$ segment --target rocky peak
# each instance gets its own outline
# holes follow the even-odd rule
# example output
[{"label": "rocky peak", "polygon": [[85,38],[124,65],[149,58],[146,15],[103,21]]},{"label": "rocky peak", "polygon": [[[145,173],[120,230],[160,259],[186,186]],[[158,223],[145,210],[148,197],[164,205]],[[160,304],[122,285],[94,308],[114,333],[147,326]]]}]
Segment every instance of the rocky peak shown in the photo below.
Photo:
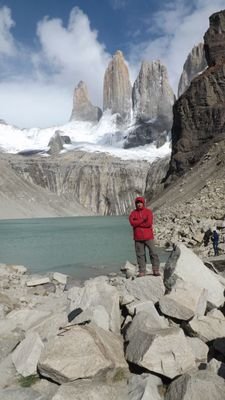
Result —
[{"label": "rocky peak", "polygon": [[143,61],[139,74],[134,84],[132,94],[133,106],[134,114],[137,120],[145,121],[162,116],[166,116],[172,122],[172,108],[174,101],[174,94],[169,82],[167,71],[166,67],[158,60],[151,62]]},{"label": "rocky peak", "polygon": [[122,52],[118,50],[113,57],[108,66],[106,70],[104,78],[103,99],[103,110],[107,109],[111,110],[112,114],[118,113],[120,115],[122,122],[129,121],[131,112],[131,85],[130,81],[128,68],[125,62]]},{"label": "rocky peak", "polygon": [[209,19],[210,25],[204,37],[205,47],[205,53],[208,66],[212,66],[216,64],[222,60],[225,61],[225,10],[221,11],[213,14]]},{"label": "rocky peak", "polygon": [[151,143],[155,143],[159,147],[165,143],[167,134],[171,129],[173,116],[172,109],[175,97],[172,89],[170,86],[166,67],[159,61],[148,62],[144,61],[141,66],[139,74],[134,84],[132,94],[134,117],[135,115],[135,124],[129,132],[129,134],[124,145],[125,148],[134,147]]},{"label": "rocky peak", "polygon": [[194,46],[192,50],[189,54],[185,62],[183,67],[183,71],[180,78],[178,88],[178,97],[180,97],[185,91],[189,86],[192,79],[205,69],[207,66],[204,49],[204,44],[202,43],[197,44],[199,45]]},{"label": "rocky peak", "polygon": [[83,81],[80,81],[74,91],[73,106],[72,114],[70,120],[78,120],[85,121],[98,122],[101,117],[102,113],[101,109],[99,107],[93,106],[90,100],[89,99],[88,91],[86,85]]},{"label": "rocky peak", "polygon": [[225,50],[225,29],[225,11],[219,12],[210,17],[210,27],[204,38],[208,50],[207,55],[207,62],[212,66],[208,68],[201,74],[192,81],[190,86],[174,105],[174,119],[172,131],[172,154],[168,178],[171,179],[177,175],[181,175],[191,168],[209,149],[215,141],[219,141],[224,138],[225,132],[224,106],[225,102],[225,93],[224,89],[225,75],[225,59],[222,54]]}]

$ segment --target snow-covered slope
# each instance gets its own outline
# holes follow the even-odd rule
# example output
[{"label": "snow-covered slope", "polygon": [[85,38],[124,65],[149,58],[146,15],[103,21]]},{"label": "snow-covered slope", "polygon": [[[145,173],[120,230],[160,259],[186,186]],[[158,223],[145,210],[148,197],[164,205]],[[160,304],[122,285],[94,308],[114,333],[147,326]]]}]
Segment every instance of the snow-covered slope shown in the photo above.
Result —
[{"label": "snow-covered slope", "polygon": [[62,126],[58,126],[42,129],[37,128],[27,129],[20,129],[0,122],[0,150],[9,153],[17,153],[26,150],[48,150],[48,144],[50,139],[54,134],[56,130],[60,131],[62,135],[68,135],[72,141],[72,145],[65,145],[64,151],[69,151],[75,149],[91,152],[105,152],[125,160],[136,159],[147,160],[151,162],[158,158],[162,158],[170,153],[170,145],[168,141],[161,147],[157,149],[153,144],[130,149],[123,149],[123,144],[125,139],[129,132],[129,128],[125,131],[118,131],[116,124],[116,116],[109,113],[105,113],[97,125],[88,122],[74,121],[68,123]]}]

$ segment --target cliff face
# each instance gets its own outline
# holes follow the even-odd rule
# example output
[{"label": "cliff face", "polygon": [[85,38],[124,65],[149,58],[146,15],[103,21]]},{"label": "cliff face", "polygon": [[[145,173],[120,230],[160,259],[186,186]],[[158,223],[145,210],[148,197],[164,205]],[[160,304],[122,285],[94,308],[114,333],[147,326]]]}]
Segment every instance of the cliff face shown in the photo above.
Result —
[{"label": "cliff face", "polygon": [[102,113],[101,109],[99,107],[93,106],[89,99],[88,91],[86,86],[84,82],[80,81],[78,85],[75,89],[74,91],[73,108],[70,120],[78,120],[85,121],[98,122],[101,117]]},{"label": "cliff face", "polygon": [[204,45],[203,43],[199,43],[198,45],[193,48],[191,52],[188,56],[185,62],[178,86],[178,98],[182,95],[189,86],[193,78],[195,77],[204,70],[207,66],[204,49]]},{"label": "cliff face", "polygon": [[205,34],[204,39],[205,47],[205,53],[208,66],[213,66],[221,62],[225,61],[225,11],[223,10],[212,15],[209,19],[210,24],[209,28]]},{"label": "cliff face", "polygon": [[147,199],[151,198],[153,194],[161,190],[161,181],[168,167],[169,159],[164,159],[150,165],[144,161],[124,161],[105,154],[99,154],[76,152],[72,152],[53,158],[29,157],[24,158],[16,156],[10,158],[10,164],[15,173],[31,184],[36,185],[66,200],[66,204],[79,204],[91,212],[103,215],[119,215],[126,214],[134,205],[134,198],[139,194],[146,195]]},{"label": "cliff face", "polygon": [[155,61],[151,62],[143,62],[138,76],[134,84],[132,94],[133,106],[133,110],[135,121],[135,126],[131,130],[125,144],[126,148],[134,147],[154,142],[159,146],[165,143],[167,133],[171,130],[173,114],[172,113],[172,108],[175,98],[173,91],[169,83],[166,67],[159,61]]},{"label": "cliff face", "polygon": [[160,61],[147,62],[143,62],[138,76],[134,84],[132,94],[134,116],[137,120],[146,122],[148,120],[162,116],[167,117],[170,122],[172,122],[172,108],[174,101],[174,94],[172,89],[169,84],[168,76],[166,68]]},{"label": "cliff face", "polygon": [[[190,86],[174,105],[174,121],[172,131],[172,155],[169,172],[169,176],[181,175],[200,159],[201,156],[206,153],[213,141],[218,140],[225,135],[225,115],[224,111],[225,97],[225,60],[222,55],[221,50],[222,42],[225,48],[225,37],[223,33],[224,27],[223,22],[225,18],[225,10],[213,15],[210,19],[210,28],[205,37],[208,48],[207,58],[209,62],[210,67],[192,81]],[[218,36],[218,40],[221,45],[218,50],[216,43],[216,36]]]},{"label": "cliff face", "polygon": [[103,111],[109,109],[113,113],[111,114],[118,113],[121,118],[122,122],[129,121],[131,112],[131,85],[129,77],[129,72],[122,53],[121,51],[117,51],[113,57],[106,70],[104,78],[103,99]]}]

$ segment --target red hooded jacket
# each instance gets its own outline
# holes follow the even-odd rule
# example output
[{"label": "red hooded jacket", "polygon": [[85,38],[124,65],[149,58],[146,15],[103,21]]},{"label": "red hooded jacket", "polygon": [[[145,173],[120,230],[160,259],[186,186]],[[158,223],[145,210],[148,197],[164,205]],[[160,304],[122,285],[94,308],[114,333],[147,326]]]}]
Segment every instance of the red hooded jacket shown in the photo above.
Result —
[{"label": "red hooded jacket", "polygon": [[135,204],[138,202],[142,202],[144,206],[142,209],[136,209],[132,211],[129,217],[129,221],[131,225],[133,228],[133,236],[134,240],[139,241],[143,241],[150,240],[154,239],[153,226],[153,214],[151,210],[146,208],[145,207],[145,201],[143,197],[137,197],[135,200]]}]

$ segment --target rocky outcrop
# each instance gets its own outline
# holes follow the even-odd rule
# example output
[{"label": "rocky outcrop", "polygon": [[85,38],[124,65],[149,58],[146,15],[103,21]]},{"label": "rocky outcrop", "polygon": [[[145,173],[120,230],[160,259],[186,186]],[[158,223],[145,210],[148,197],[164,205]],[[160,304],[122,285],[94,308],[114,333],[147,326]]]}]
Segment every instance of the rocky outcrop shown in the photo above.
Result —
[{"label": "rocky outcrop", "polygon": [[225,61],[225,10],[212,14],[209,19],[210,26],[204,37],[206,59],[209,67],[216,65],[218,63]]},{"label": "rocky outcrop", "polygon": [[76,151],[77,152],[66,153],[54,158],[33,157],[10,157],[10,164],[16,174],[30,183],[55,194],[60,198],[65,199],[67,203],[82,205],[90,213],[95,213],[103,215],[120,215],[128,213],[133,206],[134,197],[137,193],[146,195],[148,200],[153,193],[159,192],[163,187],[161,183],[163,177],[168,166],[168,158],[162,159],[151,164],[145,161],[127,161],[119,159],[103,153],[87,153]]},{"label": "rocky outcrop", "polygon": [[146,122],[152,119],[160,118],[161,116],[168,119],[168,123],[172,124],[172,108],[174,101],[174,94],[169,82],[167,71],[166,67],[159,61],[148,62],[144,61],[141,66],[139,74],[134,84],[132,93],[133,109],[136,120]]},{"label": "rocky outcrop", "polygon": [[166,135],[170,130],[172,126],[172,108],[175,98],[173,91],[169,83],[166,67],[159,61],[147,62],[143,62],[138,76],[134,84],[132,93],[133,109],[135,121],[135,126],[131,129],[124,146],[126,148],[134,147],[151,143],[155,141],[158,147],[165,143],[166,139]]},{"label": "rocky outcrop", "polygon": [[50,140],[48,144],[49,149],[48,152],[50,155],[54,155],[60,153],[60,152],[63,148],[64,141],[60,135],[59,132],[60,131],[56,131],[54,135],[50,138]]},{"label": "rocky outcrop", "polygon": [[172,131],[172,155],[169,174],[173,176],[182,174],[197,162],[207,151],[212,144],[213,140],[219,140],[224,137],[225,129],[224,109],[225,97],[225,61],[221,55],[220,50],[216,51],[217,47],[215,44],[217,40],[225,46],[224,33],[223,21],[225,20],[225,10],[221,12],[213,15],[210,20],[211,26],[205,37],[207,48],[207,58],[210,67],[192,81],[190,86],[174,105],[174,121]]},{"label": "rocky outcrop", "polygon": [[88,121],[93,122],[98,122],[101,117],[102,113],[101,109],[99,107],[93,106],[89,99],[87,87],[83,81],[80,81],[77,87],[75,88],[73,102],[73,107],[72,114],[70,120]]},{"label": "rocky outcrop", "polygon": [[178,86],[178,98],[182,95],[189,86],[193,78],[195,77],[204,70],[207,66],[204,49],[204,44],[202,43],[197,44],[199,45],[194,46],[191,52],[188,56],[183,67],[183,71],[180,78]]},{"label": "rocky outcrop", "polygon": [[103,111],[109,109],[113,114],[118,113],[118,122],[125,122],[130,120],[131,110],[131,85],[129,77],[129,72],[122,53],[121,51],[117,51],[110,62],[106,70],[104,78],[103,101]]}]

